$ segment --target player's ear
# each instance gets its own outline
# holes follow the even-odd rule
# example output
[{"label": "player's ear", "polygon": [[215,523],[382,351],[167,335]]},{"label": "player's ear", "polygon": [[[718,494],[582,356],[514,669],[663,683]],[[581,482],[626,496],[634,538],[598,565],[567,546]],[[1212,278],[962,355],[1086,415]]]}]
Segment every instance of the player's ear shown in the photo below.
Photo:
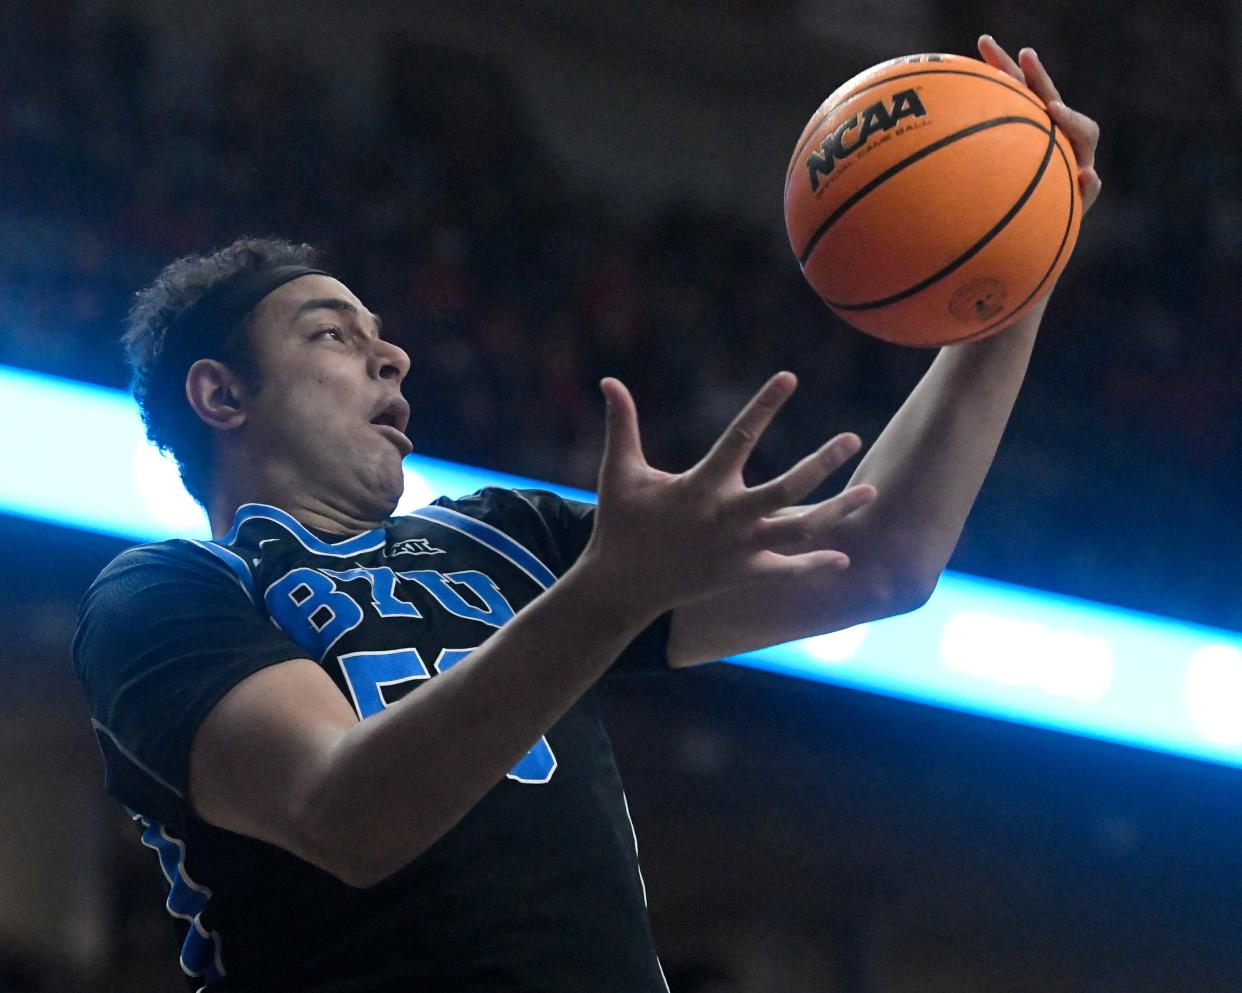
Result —
[{"label": "player's ear", "polygon": [[186,387],[187,400],[196,413],[208,426],[221,430],[230,430],[241,426],[246,420],[245,400],[247,395],[244,381],[226,364],[214,359],[198,359],[187,372]]}]

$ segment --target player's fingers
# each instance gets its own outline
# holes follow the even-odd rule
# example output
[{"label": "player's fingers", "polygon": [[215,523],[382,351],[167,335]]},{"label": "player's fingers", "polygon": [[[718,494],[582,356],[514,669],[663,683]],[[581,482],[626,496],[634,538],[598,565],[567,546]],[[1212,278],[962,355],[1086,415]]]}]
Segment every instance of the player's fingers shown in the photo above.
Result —
[{"label": "player's fingers", "polygon": [[768,482],[747,490],[735,501],[735,509],[744,514],[767,515],[796,503],[806,497],[811,491],[855,454],[862,445],[858,435],[847,433],[835,436],[810,455],[800,461],[784,473]]},{"label": "player's fingers", "polygon": [[1048,103],[1048,112],[1054,123],[1063,130],[1072,145],[1079,168],[1093,169],[1100,135],[1099,124],[1091,118],[1066,106],[1063,102],[1056,100]]},{"label": "player's fingers", "polygon": [[1025,83],[1023,72],[1018,64],[990,34],[983,34],[978,41],[978,49],[985,62],[1007,73],[1020,82]]},{"label": "player's fingers", "polygon": [[1027,86],[1046,104],[1060,101],[1061,97],[1048,72],[1034,48],[1023,48],[1019,53],[1019,64]]},{"label": "player's fingers", "polygon": [[600,386],[606,400],[606,438],[600,474],[601,488],[609,481],[636,467],[645,465],[634,402],[627,388],[619,380],[609,377],[601,381]]},{"label": "player's fingers", "polygon": [[876,496],[876,488],[868,483],[849,488],[830,499],[795,513],[769,518],[760,524],[757,534],[760,544],[768,549],[784,553],[801,552],[820,549],[832,541],[834,530],[844,518],[872,502]]},{"label": "player's fingers", "polygon": [[717,479],[739,472],[776,414],[797,386],[796,376],[789,372],[780,372],[771,378],[747,404],[716,442],[701,462],[691,471],[700,475],[705,474]]},{"label": "player's fingers", "polygon": [[1089,209],[1099,197],[1102,187],[1102,181],[1094,168],[1080,169],[1079,178],[1082,193],[1083,209],[1084,213]]},{"label": "player's fingers", "polygon": [[823,535],[826,529],[834,527],[851,514],[873,502],[877,495],[876,486],[869,484],[859,484],[846,489],[837,495],[807,509],[808,523],[818,534]]},{"label": "player's fingers", "polygon": [[840,550],[828,549],[790,555],[767,551],[758,553],[747,571],[747,578],[754,583],[766,583],[787,581],[826,571],[837,572],[847,569],[850,564],[849,556]]}]

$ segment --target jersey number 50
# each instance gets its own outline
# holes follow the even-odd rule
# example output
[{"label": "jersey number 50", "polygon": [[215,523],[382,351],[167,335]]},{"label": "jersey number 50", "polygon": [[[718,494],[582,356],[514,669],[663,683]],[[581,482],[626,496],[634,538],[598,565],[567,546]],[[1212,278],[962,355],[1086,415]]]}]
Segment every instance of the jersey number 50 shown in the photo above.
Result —
[{"label": "jersey number 50", "polygon": [[[359,652],[342,655],[339,660],[359,715],[364,719],[383,710],[388,704],[384,699],[383,688],[410,681],[427,679],[431,674],[415,648],[386,651]],[[557,761],[545,737],[541,738],[507,774],[507,778],[524,784],[541,784],[549,781],[556,769]],[[443,673],[468,656],[473,649],[443,649],[434,664],[437,673]]]},{"label": "jersey number 50", "polygon": [[[263,598],[275,622],[318,660],[322,660],[339,638],[363,623],[363,611],[357,602],[336,585],[363,583],[380,618],[418,618],[423,616],[413,604],[396,596],[398,580],[410,581],[428,592],[441,607],[456,616],[497,628],[515,615],[513,610],[493,581],[483,573],[471,570],[442,574],[430,569],[396,573],[386,567],[320,571],[302,567],[292,570],[269,587]],[[383,688],[430,678],[431,672],[415,648],[344,653],[338,658],[356,710],[362,720],[378,713],[388,706]],[[550,781],[558,763],[545,737],[540,738],[506,776],[519,783],[540,784]],[[436,673],[443,673],[466,657],[472,649],[442,649],[434,663]],[[483,606],[468,602],[456,587],[468,589]]]}]

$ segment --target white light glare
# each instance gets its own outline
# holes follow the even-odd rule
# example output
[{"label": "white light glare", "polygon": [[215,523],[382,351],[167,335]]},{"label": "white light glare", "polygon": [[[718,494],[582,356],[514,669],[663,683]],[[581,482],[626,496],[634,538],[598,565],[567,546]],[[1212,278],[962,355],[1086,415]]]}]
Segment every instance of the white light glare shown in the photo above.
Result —
[{"label": "white light glare", "polygon": [[798,645],[805,653],[819,662],[828,663],[839,663],[848,661],[856,656],[867,637],[870,624],[861,624],[849,628],[802,640]]},{"label": "white light glare", "polygon": [[204,510],[184,488],[175,461],[144,440],[134,446],[131,462],[133,491],[139,494],[150,516],[173,533],[198,533],[209,534],[210,530]]},{"label": "white light glare", "polygon": [[426,506],[439,495],[423,474],[411,468],[407,465],[404,469],[404,491],[394,511],[394,516],[401,516]]},{"label": "white light glare", "polygon": [[1229,746],[1242,744],[1242,652],[1228,644],[1212,643],[1197,650],[1188,661],[1185,674],[1184,698],[1187,711],[1192,721],[1203,737],[1218,744]]},{"label": "white light glare", "polygon": [[1112,685],[1115,659],[1110,645],[1104,638],[1067,629],[1056,629],[1034,622],[983,612],[963,611],[951,615],[944,626],[939,645],[939,656],[945,666],[956,671],[1010,686],[1030,687],[1055,696],[1091,702],[1101,699]]}]

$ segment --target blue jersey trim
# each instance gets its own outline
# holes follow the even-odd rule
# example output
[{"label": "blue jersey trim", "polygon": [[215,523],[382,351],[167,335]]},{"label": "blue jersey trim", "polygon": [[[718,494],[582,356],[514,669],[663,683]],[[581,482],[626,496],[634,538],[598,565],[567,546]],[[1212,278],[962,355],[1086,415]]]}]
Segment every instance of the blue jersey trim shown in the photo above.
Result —
[{"label": "blue jersey trim", "polygon": [[212,894],[209,889],[193,881],[184,870],[184,843],[169,835],[164,827],[155,821],[141,821],[145,828],[141,840],[144,845],[156,851],[161,869],[170,886],[166,907],[172,916],[188,921],[189,926],[179,957],[180,968],[189,976],[205,978],[207,988],[217,982],[226,974],[221,960],[219,934],[205,930],[201,918]]},{"label": "blue jersey trim", "polygon": [[231,530],[218,543],[224,545],[230,545],[236,540],[241,524],[253,519],[265,519],[280,524],[307,550],[322,555],[344,558],[371,551],[383,547],[386,541],[386,535],[383,529],[375,529],[338,543],[328,543],[317,537],[288,513],[272,506],[260,504],[245,504],[237,510]]},{"label": "blue jersey trim", "polygon": [[191,539],[192,543],[210,553],[225,564],[235,576],[253,604],[258,605],[259,600],[253,575],[244,559],[236,553],[220,544],[214,542]]},{"label": "blue jersey trim", "polygon": [[447,508],[432,505],[414,511],[410,516],[428,520],[467,535],[498,553],[522,570],[544,589],[551,587],[556,581],[556,575],[530,551],[503,532],[486,523]]}]

